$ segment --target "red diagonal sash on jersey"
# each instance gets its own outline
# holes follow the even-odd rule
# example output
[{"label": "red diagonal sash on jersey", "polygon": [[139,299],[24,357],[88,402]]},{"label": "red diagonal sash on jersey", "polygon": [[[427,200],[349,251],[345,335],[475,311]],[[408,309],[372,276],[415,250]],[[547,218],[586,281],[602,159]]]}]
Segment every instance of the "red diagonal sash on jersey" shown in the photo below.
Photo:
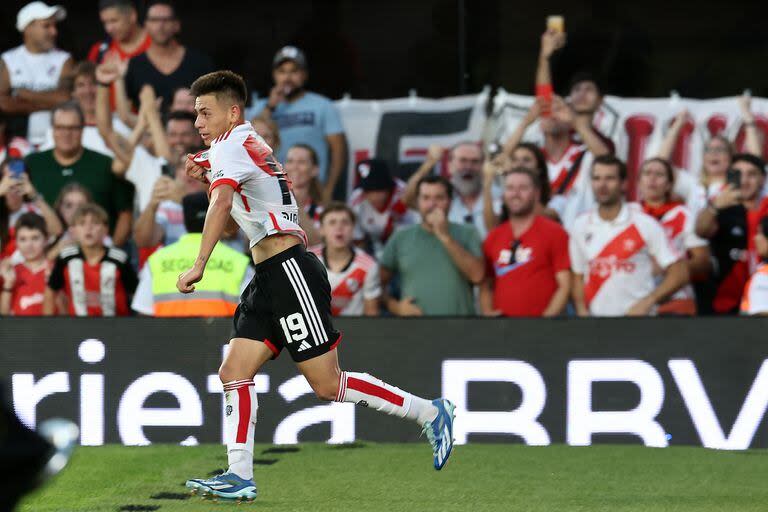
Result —
[{"label": "red diagonal sash on jersey", "polygon": [[679,211],[677,214],[670,219],[665,219],[662,223],[668,238],[671,241],[677,238],[684,228],[686,219],[685,213],[683,211]]},{"label": "red diagonal sash on jersey", "polygon": [[565,189],[561,192],[557,192],[568,179],[571,173],[571,169],[575,166],[580,167],[581,163],[581,154],[585,152],[581,150],[579,145],[571,143],[566,149],[560,159],[560,162],[566,163],[560,169],[558,174],[550,184],[550,189],[554,193],[561,193],[565,194],[569,192],[575,182],[575,174],[578,174],[579,168],[574,169],[574,174],[573,178],[569,180]]},{"label": "red diagonal sash on jersey", "polygon": [[[249,135],[242,144],[255,164],[266,173],[272,176],[282,174],[282,170],[273,158],[271,163],[268,158],[272,153],[270,149],[266,144],[259,141],[251,135]],[[276,166],[271,165],[269,164],[276,164]]]},{"label": "red diagonal sash on jersey", "polygon": [[[636,254],[644,247],[645,243],[640,233],[634,224],[632,224],[609,242],[595,258],[597,260],[615,257],[617,261],[623,261],[627,260]],[[601,274],[593,272],[590,268],[589,281],[585,284],[584,289],[585,301],[588,306],[597,294],[605,282],[611,277],[613,270]]]},{"label": "red diagonal sash on jersey", "polygon": [[[366,271],[362,268],[357,268],[346,277],[342,281],[337,287],[332,290],[332,299],[340,298],[343,299],[343,303],[347,304],[362,286],[365,278]],[[332,303],[332,316],[338,316],[343,308]],[[348,284],[350,280],[358,282],[359,286],[356,290],[352,290]]]}]

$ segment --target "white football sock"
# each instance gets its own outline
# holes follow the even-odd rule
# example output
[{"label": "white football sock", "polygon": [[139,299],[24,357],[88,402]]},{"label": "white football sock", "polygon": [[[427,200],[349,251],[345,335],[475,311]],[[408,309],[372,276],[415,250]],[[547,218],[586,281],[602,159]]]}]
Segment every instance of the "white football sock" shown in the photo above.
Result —
[{"label": "white football sock", "polygon": [[241,380],[224,383],[225,407],[224,435],[227,446],[228,455],[229,471],[245,479],[253,479],[253,458],[255,425],[257,418],[258,403],[253,380]]},{"label": "white football sock", "polygon": [[429,401],[406,392],[396,387],[390,385],[366,373],[348,372],[341,372],[338,395],[337,393],[336,402],[348,402],[367,407],[371,407],[386,414],[392,415],[412,420],[421,425],[436,418],[438,412],[436,407]]}]

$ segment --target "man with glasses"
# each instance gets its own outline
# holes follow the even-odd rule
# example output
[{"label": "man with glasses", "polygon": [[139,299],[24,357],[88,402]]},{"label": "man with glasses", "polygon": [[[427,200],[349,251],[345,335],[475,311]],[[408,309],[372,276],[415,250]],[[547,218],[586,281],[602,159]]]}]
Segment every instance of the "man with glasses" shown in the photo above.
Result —
[{"label": "man with glasses", "polygon": [[213,63],[208,56],[194,49],[183,46],[177,39],[181,26],[173,3],[169,0],[157,0],[148,3],[145,27],[153,42],[144,54],[132,58],[129,62],[125,77],[126,93],[135,106],[139,106],[139,94],[144,84],[152,85],[158,97],[162,99],[162,109],[167,110],[172,103],[174,91],[181,87],[187,87],[198,77],[213,71]]},{"label": "man with glasses", "polygon": [[509,213],[509,220],[491,231],[483,245],[486,263],[486,279],[480,287],[480,301],[482,312],[485,316],[550,317],[562,314],[568,302],[571,286],[570,261],[568,251],[568,234],[558,223],[535,213],[540,197],[541,186],[538,175],[526,168],[514,168],[505,175],[503,198]]},{"label": "man with glasses", "polygon": [[115,245],[123,245],[130,235],[132,219],[133,193],[133,186],[113,174],[112,169],[112,159],[106,155],[84,148],[82,143],[84,116],[77,102],[67,102],[56,107],[53,111],[53,133],[54,145],[53,149],[32,154],[27,157],[26,164],[33,184],[48,204],[53,204],[62,188],[69,183],[77,182],[89,190],[95,202],[108,212],[110,233]]}]

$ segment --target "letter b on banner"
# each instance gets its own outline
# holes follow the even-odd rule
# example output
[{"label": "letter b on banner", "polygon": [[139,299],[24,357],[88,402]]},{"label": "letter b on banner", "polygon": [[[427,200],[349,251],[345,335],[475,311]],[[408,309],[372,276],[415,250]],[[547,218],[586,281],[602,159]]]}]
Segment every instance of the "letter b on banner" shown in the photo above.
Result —
[{"label": "letter b on banner", "polygon": [[[656,420],[664,401],[664,388],[662,380],[657,371],[648,362],[637,360],[581,360],[568,363],[567,443],[571,445],[584,446],[591,445],[592,435],[597,433],[630,434],[640,437],[646,446],[659,447],[666,447],[668,443],[664,429]],[[634,409],[623,411],[593,411],[592,394],[592,385],[596,382],[631,382],[639,388],[640,402]]]},{"label": "letter b on banner", "polygon": [[[547,445],[551,443],[548,433],[538,420],[546,401],[546,388],[541,374],[531,365],[523,361],[507,360],[445,360],[442,366],[442,394],[456,404],[458,418],[454,426],[454,435],[457,444],[467,444],[468,433],[489,433],[512,434],[520,436],[530,445]],[[473,382],[494,382],[513,383],[520,387],[522,394],[521,406],[512,411],[470,411],[468,401],[468,383]]]}]

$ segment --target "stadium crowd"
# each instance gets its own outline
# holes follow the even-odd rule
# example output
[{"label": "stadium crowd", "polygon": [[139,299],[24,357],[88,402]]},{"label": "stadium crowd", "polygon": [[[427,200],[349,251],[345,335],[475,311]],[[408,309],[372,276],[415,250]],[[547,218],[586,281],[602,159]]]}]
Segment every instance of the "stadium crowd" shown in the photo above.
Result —
[{"label": "stadium crowd", "polygon": [[[273,57],[274,85],[267,97],[248,108],[248,119],[284,165],[312,249],[328,270],[334,315],[637,316],[649,315],[768,314],[768,204],[765,163],[761,158],[762,139],[746,96],[740,103],[746,134],[745,153],[736,153],[733,142],[718,134],[706,142],[701,172],[673,168],[669,160],[688,113],[679,112],[657,155],[644,161],[639,172],[639,202],[626,200],[627,166],[615,156],[613,142],[596,129],[592,119],[603,101],[599,83],[589,74],[574,75],[565,99],[553,91],[549,59],[565,42],[564,32],[549,28],[542,36],[535,81],[536,101],[512,135],[496,147],[485,148],[472,140],[449,147],[431,146],[421,167],[405,182],[395,177],[391,162],[376,158],[356,163],[360,182],[346,202],[333,200],[348,157],[344,129],[332,100],[307,90],[307,59],[300,49],[287,45]],[[184,174],[185,159],[205,149],[195,126],[197,114],[188,87],[195,78],[216,69],[210,57],[177,41],[182,26],[171,0],[150,1],[142,19],[130,0],[99,0],[99,14],[106,34],[81,61],[56,47],[57,25],[66,18],[65,9],[35,1],[19,10],[16,24],[23,44],[3,52],[0,71],[0,315],[151,316],[229,316],[235,311],[240,293],[253,276],[245,238],[234,227],[215,249],[203,280],[191,296],[178,293],[175,280],[196,256],[207,207],[206,186]],[[525,141],[526,132],[537,119],[544,136],[542,147]],[[447,173],[434,173],[437,163],[446,160]],[[589,200],[585,205],[579,183],[586,183]]]}]

